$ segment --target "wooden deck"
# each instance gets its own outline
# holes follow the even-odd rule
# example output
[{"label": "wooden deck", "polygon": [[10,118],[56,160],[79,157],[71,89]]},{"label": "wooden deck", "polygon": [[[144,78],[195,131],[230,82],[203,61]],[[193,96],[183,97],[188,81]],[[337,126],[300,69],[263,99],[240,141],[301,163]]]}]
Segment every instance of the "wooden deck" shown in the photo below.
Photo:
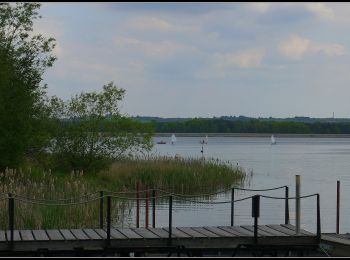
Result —
[{"label": "wooden deck", "polygon": [[[254,226],[220,226],[216,227],[213,226],[209,227],[172,227],[172,234],[171,245],[169,238],[168,228],[112,228],[110,244],[106,244],[107,233],[105,229],[70,229],[48,230],[14,230],[14,240],[11,244],[10,237],[10,231],[0,231],[0,252],[16,253],[17,252],[59,251],[90,250],[104,250],[108,248],[116,251],[121,250],[126,250],[130,252],[139,250],[144,251],[159,251],[177,247],[195,250],[223,250],[234,249],[241,246],[254,246]],[[272,248],[276,247],[297,248],[316,248],[320,242],[316,239],[316,235],[305,230],[301,230],[300,234],[296,236],[293,225],[262,225],[258,227],[258,245],[264,247]]]}]

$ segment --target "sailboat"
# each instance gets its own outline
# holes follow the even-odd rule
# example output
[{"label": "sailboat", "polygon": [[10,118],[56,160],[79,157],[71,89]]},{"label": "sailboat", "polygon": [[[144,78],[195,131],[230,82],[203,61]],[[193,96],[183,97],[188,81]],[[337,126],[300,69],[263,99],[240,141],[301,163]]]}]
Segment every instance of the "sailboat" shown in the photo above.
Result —
[{"label": "sailboat", "polygon": [[208,136],[206,134],[205,143],[206,144],[208,144]]},{"label": "sailboat", "polygon": [[173,145],[176,141],[176,138],[174,134],[172,134],[171,138],[171,142]]},{"label": "sailboat", "polygon": [[276,143],[276,141],[273,134],[271,137],[271,145],[277,144]]}]

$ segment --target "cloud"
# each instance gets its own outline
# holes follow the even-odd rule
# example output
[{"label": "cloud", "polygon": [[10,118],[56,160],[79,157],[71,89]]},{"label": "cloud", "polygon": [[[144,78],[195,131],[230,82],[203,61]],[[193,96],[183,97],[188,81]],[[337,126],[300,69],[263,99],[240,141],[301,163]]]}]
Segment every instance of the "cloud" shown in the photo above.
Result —
[{"label": "cloud", "polygon": [[261,63],[266,52],[262,49],[248,49],[250,50],[245,50],[238,52],[232,52],[221,54],[215,54],[215,59],[217,60],[217,64],[220,66],[225,67],[234,66],[242,68],[251,68],[258,67]]},{"label": "cloud", "polygon": [[131,19],[127,22],[127,26],[132,29],[143,31],[149,31],[168,32],[187,32],[196,30],[196,28],[192,26],[186,26],[176,25],[169,23],[169,22],[154,16],[138,16],[140,17],[135,17]]},{"label": "cloud", "polygon": [[322,3],[304,3],[305,8],[313,13],[319,17],[323,19],[329,20],[333,20],[335,17],[335,15],[332,9],[326,6],[326,4]]},{"label": "cloud", "polygon": [[326,43],[318,43],[310,40],[306,38],[303,38],[295,34],[293,34],[278,44],[278,49],[280,53],[290,59],[295,60],[301,59],[305,54],[312,53],[320,53],[324,54],[328,56],[341,56],[347,54],[344,46],[339,44],[333,43],[332,44]]}]

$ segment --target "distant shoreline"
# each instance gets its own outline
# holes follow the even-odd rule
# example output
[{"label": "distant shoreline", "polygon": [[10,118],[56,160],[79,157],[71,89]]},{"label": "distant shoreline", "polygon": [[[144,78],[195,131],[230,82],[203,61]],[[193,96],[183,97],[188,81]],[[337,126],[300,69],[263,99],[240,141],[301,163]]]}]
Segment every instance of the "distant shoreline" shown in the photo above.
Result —
[{"label": "distant shoreline", "polygon": [[[178,133],[174,132],[174,133],[177,137],[205,137],[206,135],[209,137],[271,137],[272,134],[276,137],[297,138],[346,138],[350,138],[350,134],[286,134],[266,133]],[[155,133],[155,137],[171,137],[172,133]]]}]

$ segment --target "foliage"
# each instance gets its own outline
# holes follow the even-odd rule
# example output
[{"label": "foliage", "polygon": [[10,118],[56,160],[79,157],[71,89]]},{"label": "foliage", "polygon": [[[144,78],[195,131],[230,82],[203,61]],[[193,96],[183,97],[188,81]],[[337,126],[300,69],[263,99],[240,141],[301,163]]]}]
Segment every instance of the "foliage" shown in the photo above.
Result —
[{"label": "foliage", "polygon": [[160,122],[152,121],[156,132],[163,133],[161,132],[170,133],[174,132],[181,133],[274,133],[307,134],[350,134],[350,123],[344,122],[339,123],[321,122],[306,123],[302,122],[292,122],[284,121],[280,122],[274,121],[265,121],[254,119],[244,121],[238,120],[212,119],[192,119],[179,122]]},{"label": "foliage", "polygon": [[117,88],[112,82],[103,86],[103,91],[99,93],[95,92],[83,92],[67,101],[64,101],[54,96],[51,100],[52,117],[56,122],[57,127],[54,136],[54,140],[51,144],[50,149],[55,157],[58,159],[59,167],[67,169],[83,169],[86,171],[97,171],[108,165],[111,160],[117,160],[129,153],[142,152],[150,150],[152,146],[152,127],[133,121],[119,112],[119,103],[123,98],[125,93],[125,89]]},{"label": "foliage", "polygon": [[32,154],[40,150],[49,139],[44,126],[44,119],[47,113],[44,103],[46,86],[41,86],[42,76],[46,69],[52,65],[56,58],[51,53],[56,44],[53,38],[46,39],[41,35],[33,35],[33,20],[40,18],[38,11],[40,4],[32,3],[0,3],[0,126],[0,168],[18,166],[28,152]]}]

